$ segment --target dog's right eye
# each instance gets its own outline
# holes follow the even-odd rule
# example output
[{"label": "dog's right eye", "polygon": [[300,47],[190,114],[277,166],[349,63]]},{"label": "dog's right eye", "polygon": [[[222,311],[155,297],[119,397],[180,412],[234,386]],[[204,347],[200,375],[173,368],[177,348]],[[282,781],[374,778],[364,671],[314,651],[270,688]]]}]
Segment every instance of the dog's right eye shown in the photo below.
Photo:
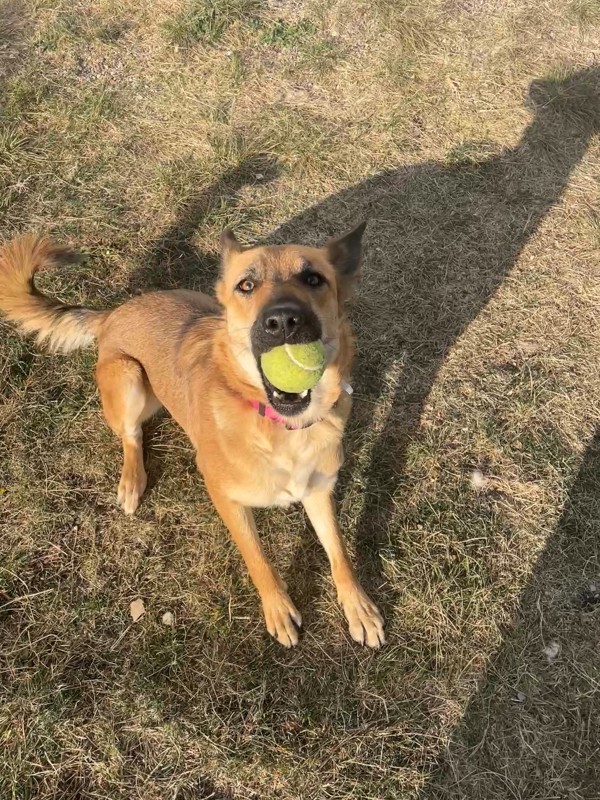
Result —
[{"label": "dog's right eye", "polygon": [[236,287],[236,291],[245,294],[249,294],[253,292],[255,288],[255,282],[249,278],[245,278],[238,283]]}]

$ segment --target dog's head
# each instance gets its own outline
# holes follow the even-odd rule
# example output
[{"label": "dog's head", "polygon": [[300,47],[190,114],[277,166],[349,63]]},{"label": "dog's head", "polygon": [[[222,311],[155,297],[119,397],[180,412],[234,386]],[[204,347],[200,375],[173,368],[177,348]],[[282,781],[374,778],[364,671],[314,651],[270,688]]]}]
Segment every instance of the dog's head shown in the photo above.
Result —
[{"label": "dog's head", "polygon": [[[242,247],[230,230],[225,231],[222,237],[222,262],[221,275],[217,285],[217,296],[225,311],[231,351],[250,382],[266,393],[267,401],[277,412],[286,417],[318,418],[338,392],[344,366],[339,361],[350,357],[351,345],[344,320],[344,305],[358,276],[361,258],[361,241],[366,222],[343,237],[333,241],[322,248],[314,248],[297,245]],[[260,364],[261,354],[285,343],[307,343],[317,340],[323,343],[327,364],[324,375],[314,389],[298,394],[279,392],[264,376]]]}]

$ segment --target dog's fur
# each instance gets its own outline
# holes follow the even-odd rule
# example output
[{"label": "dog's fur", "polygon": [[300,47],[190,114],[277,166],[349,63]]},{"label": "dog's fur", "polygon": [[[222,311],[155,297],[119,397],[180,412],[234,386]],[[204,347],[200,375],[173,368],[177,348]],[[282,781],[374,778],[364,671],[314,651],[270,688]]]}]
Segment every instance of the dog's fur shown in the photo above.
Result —
[{"label": "dog's fur", "polygon": [[[127,514],[135,512],[146,485],[141,424],[163,405],[184,429],[196,449],[198,465],[212,499],[241,552],[261,598],[268,631],[286,647],[297,644],[301,617],[287,593],[286,587],[262,549],[250,508],[302,502],[329,559],[339,599],[354,639],[375,648],[384,643],[382,616],[359,584],[350,563],[336,522],[332,493],[342,459],[342,435],[352,402],[342,386],[348,380],[353,354],[353,343],[344,308],[359,270],[363,226],[321,249],[291,245],[242,248],[230,231],[222,236],[222,265],[215,299],[200,293],[182,290],[151,293],[135,298],[112,311],[98,311],[62,305],[38,292],[32,279],[37,271],[73,257],[72,252],[30,235],[7,244],[0,253],[0,307],[11,320],[55,350],[68,351],[98,341],[96,377],[106,421],[123,443],[124,461],[117,500]],[[290,410],[285,420],[299,429],[291,430],[259,414],[252,403],[271,403],[260,368],[261,336],[269,338],[264,314],[283,302],[300,309],[310,330],[298,332],[300,342],[320,334],[327,358],[326,372],[309,397]],[[312,285],[304,277],[316,273],[320,279]]]}]

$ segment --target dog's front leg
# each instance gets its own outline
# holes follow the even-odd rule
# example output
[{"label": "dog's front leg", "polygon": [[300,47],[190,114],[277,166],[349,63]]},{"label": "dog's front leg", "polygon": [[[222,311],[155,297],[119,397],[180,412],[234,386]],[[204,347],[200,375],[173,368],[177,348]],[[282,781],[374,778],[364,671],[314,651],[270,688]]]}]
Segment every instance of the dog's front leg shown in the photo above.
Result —
[{"label": "dog's front leg", "polygon": [[270,634],[286,647],[292,647],[298,643],[298,630],[296,626],[301,626],[302,622],[301,616],[287,593],[285,584],[265,554],[257,533],[255,523],[251,509],[233,501],[217,489],[207,486],[212,500],[240,551],[261,598],[266,625]]},{"label": "dog's front leg", "polygon": [[376,648],[385,643],[382,614],[364,591],[354,573],[339,528],[336,516],[332,491],[321,491],[312,493],[304,499],[303,504],[315,531],[327,554],[331,567],[333,580],[337,591],[338,600],[348,621],[350,634],[355,641]]}]

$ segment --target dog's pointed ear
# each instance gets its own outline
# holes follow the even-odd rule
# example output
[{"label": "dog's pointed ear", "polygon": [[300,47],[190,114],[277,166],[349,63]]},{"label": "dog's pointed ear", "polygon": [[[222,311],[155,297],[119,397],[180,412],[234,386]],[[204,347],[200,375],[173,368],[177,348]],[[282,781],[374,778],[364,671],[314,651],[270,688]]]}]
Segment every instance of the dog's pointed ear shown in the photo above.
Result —
[{"label": "dog's pointed ear", "polygon": [[240,253],[243,249],[230,228],[226,228],[221,235],[221,260],[223,265],[225,265],[231,256]]},{"label": "dog's pointed ear", "polygon": [[363,221],[362,223],[341,238],[329,242],[325,247],[327,258],[342,278],[350,279],[356,276],[360,267],[362,252],[362,239],[366,226],[367,222]]}]

